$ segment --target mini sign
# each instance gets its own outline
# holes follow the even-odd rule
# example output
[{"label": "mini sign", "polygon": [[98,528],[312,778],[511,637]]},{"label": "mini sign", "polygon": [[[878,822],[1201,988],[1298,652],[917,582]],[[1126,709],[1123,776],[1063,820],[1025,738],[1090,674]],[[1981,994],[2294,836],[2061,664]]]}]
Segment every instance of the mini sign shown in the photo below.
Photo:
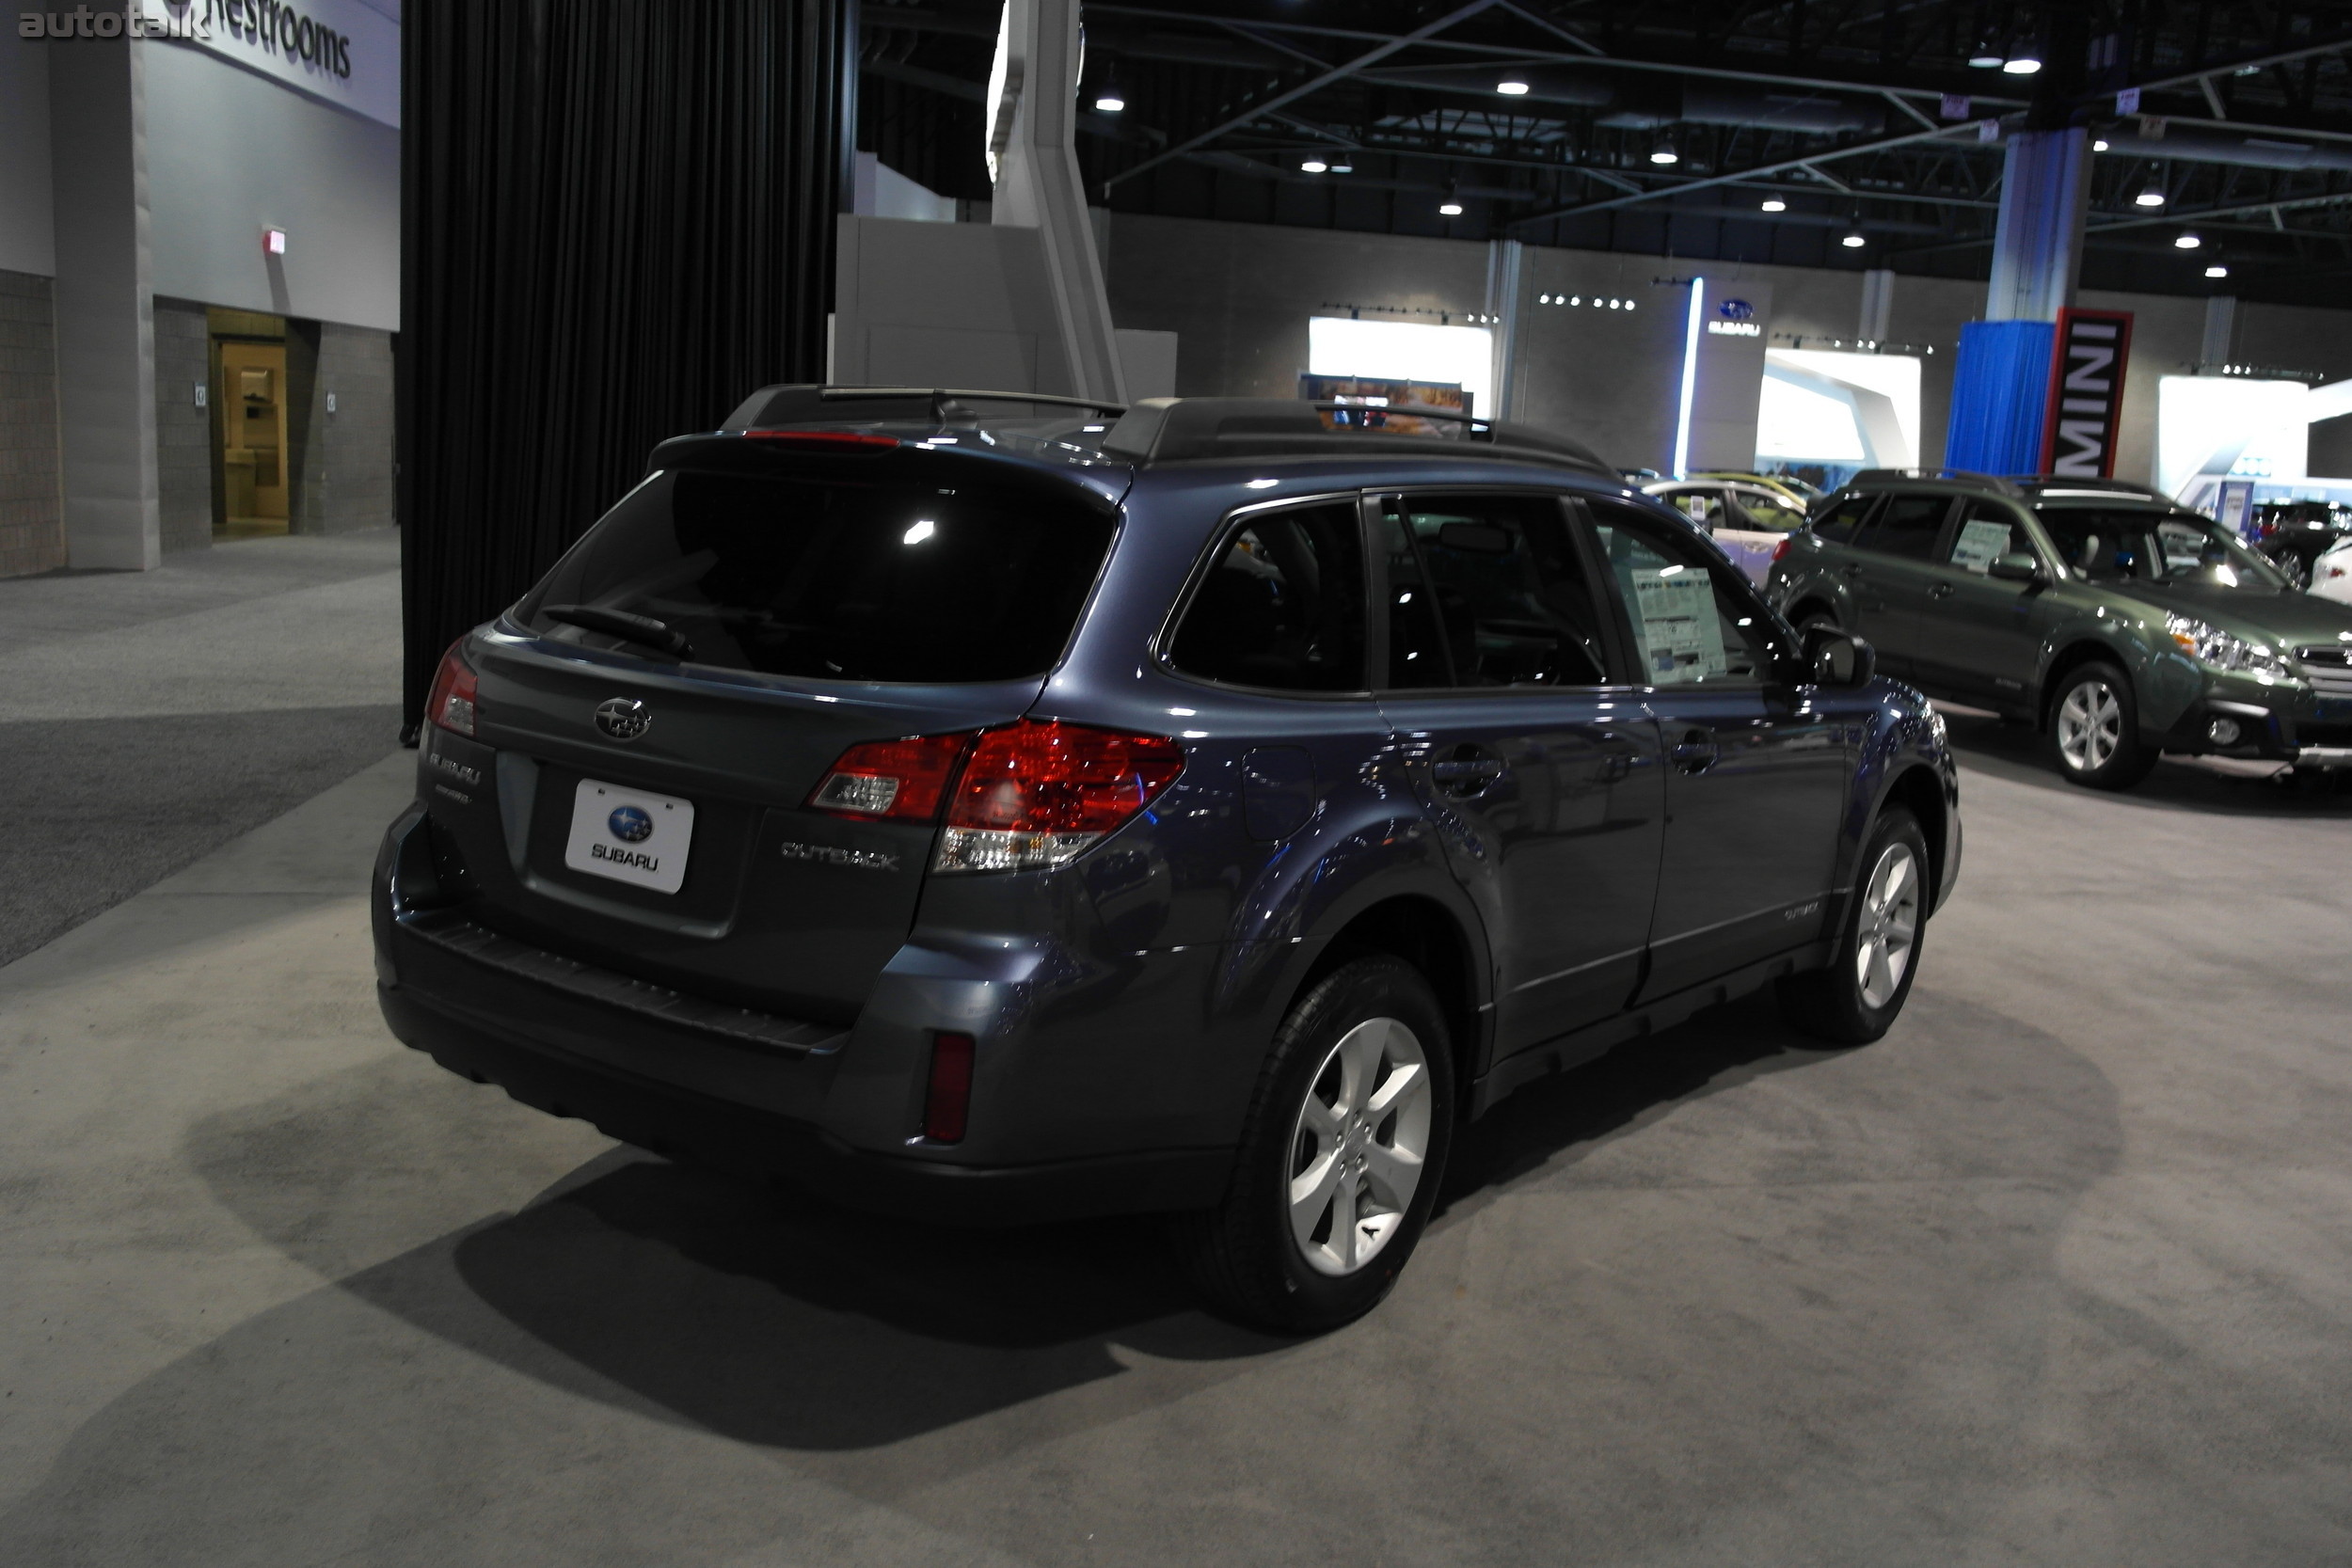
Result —
[{"label": "mini sign", "polygon": [[2060,311],[2053,341],[2051,383],[2046,413],[2040,472],[2076,478],[2112,478],[2133,317],[2129,312],[2069,309]]}]

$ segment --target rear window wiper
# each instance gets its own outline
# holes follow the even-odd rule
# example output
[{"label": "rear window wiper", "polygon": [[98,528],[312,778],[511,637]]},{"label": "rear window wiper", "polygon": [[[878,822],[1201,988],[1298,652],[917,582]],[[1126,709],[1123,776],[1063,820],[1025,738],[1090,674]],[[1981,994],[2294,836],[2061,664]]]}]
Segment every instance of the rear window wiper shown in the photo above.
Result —
[{"label": "rear window wiper", "polygon": [[683,658],[695,657],[690,641],[660,619],[607,609],[582,605],[544,606],[539,612],[550,620],[596,631]]}]

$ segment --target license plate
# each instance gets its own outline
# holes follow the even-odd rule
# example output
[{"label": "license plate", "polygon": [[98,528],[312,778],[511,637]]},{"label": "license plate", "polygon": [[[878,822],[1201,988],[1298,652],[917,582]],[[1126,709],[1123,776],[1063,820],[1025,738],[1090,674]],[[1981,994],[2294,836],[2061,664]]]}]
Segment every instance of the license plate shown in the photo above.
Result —
[{"label": "license plate", "polygon": [[694,805],[690,801],[584,779],[578,785],[564,859],[571,869],[675,895],[682,885],[694,817]]}]

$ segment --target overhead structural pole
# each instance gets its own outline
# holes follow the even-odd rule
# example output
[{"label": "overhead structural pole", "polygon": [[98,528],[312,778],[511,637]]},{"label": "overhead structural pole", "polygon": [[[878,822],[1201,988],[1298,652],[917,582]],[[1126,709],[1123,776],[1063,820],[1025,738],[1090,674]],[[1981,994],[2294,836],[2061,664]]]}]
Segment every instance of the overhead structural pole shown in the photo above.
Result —
[{"label": "overhead structural pole", "polygon": [[998,67],[1004,85],[990,142],[996,160],[993,224],[1040,230],[1046,286],[1051,295],[1073,396],[1125,402],[1127,394],[1102,269],[1074,148],[1074,102],[1079,83],[1079,8],[1077,0],[1008,0]]},{"label": "overhead structural pole", "polygon": [[1522,279],[1523,244],[1514,238],[1489,241],[1486,305],[1492,345],[1491,366],[1492,385],[1490,408],[1472,411],[1499,420],[1516,418],[1516,387]]}]

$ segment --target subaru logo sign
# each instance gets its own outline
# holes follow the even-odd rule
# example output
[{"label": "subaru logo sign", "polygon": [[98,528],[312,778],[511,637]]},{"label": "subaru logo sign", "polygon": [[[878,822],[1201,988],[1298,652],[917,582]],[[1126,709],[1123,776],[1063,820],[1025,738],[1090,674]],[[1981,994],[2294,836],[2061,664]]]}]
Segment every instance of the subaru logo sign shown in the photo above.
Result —
[{"label": "subaru logo sign", "polygon": [[622,806],[612,812],[607,822],[612,836],[624,843],[636,844],[645,841],[654,832],[654,822],[648,813],[635,806]]},{"label": "subaru logo sign", "polygon": [[622,742],[633,741],[646,733],[652,723],[650,711],[644,703],[637,699],[614,697],[599,705],[595,713],[595,722],[598,730],[610,738]]},{"label": "subaru logo sign", "polygon": [[1743,299],[1726,298],[1719,303],[1718,309],[1720,316],[1730,321],[1747,321],[1755,315],[1755,309],[1751,303]]}]

